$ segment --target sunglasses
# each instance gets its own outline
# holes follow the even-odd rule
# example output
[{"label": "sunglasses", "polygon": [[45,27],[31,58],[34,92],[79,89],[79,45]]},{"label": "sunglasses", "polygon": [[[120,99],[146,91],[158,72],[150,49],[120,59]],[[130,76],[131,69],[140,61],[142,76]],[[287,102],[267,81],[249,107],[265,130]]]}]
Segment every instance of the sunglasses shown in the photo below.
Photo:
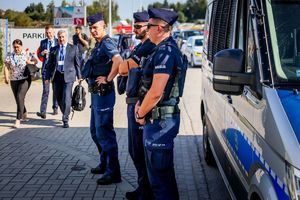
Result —
[{"label": "sunglasses", "polygon": [[160,25],[148,23],[147,25],[147,29],[149,29],[154,26],[160,26]]},{"label": "sunglasses", "polygon": [[134,29],[139,29],[145,26],[148,26],[146,25],[140,25],[136,24],[135,26],[134,24]]}]

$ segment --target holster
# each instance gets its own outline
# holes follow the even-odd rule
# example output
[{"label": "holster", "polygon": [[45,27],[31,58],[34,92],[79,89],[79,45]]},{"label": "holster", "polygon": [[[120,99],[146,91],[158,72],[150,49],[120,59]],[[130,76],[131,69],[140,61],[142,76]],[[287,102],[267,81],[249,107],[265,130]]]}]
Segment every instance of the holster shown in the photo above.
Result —
[{"label": "holster", "polygon": [[101,84],[99,85],[96,83],[93,84],[88,87],[89,92],[96,94],[100,94],[100,96],[104,96],[108,94],[114,89],[114,85],[113,82],[109,82],[106,84]]},{"label": "holster", "polygon": [[155,120],[156,119],[165,119],[169,117],[169,118],[173,117],[174,114],[179,113],[180,113],[180,109],[179,109],[178,105],[174,106],[168,106],[154,107],[151,112],[151,119]]},{"label": "holster", "polygon": [[126,103],[129,104],[136,104],[139,99],[138,97],[127,97],[126,99]]}]

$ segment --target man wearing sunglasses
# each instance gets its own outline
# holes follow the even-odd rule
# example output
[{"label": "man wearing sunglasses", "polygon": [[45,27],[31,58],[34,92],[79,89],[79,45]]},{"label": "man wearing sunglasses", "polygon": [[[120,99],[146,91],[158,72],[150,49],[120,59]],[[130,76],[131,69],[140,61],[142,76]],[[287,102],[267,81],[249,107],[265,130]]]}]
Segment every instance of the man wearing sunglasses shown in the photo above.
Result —
[{"label": "man wearing sunglasses", "polygon": [[139,101],[136,105],[135,112],[135,117],[137,122],[144,126],[143,135],[144,148],[146,160],[146,164],[149,180],[155,199],[160,200],[166,199],[171,200],[179,200],[179,195],[175,175],[173,160],[174,139],[179,131],[180,117],[178,105],[179,101],[181,86],[179,79],[180,74],[177,66],[183,66],[183,57],[176,43],[171,36],[171,29],[178,17],[177,13],[166,9],[151,8],[147,10],[149,15],[148,31],[149,37],[152,42],[157,45],[154,52],[143,65],[143,74],[139,91]]},{"label": "man wearing sunglasses", "polygon": [[137,123],[135,119],[134,109],[138,99],[138,91],[134,91],[135,88],[138,88],[138,77],[137,77],[142,69],[140,67],[141,62],[145,59],[154,51],[155,45],[149,40],[147,32],[147,26],[149,18],[147,11],[137,12],[133,14],[134,22],[134,31],[136,38],[141,40],[141,43],[135,47],[129,59],[123,61],[119,68],[119,73],[124,76],[129,75],[127,83],[127,89],[126,93],[127,95],[126,102],[128,105],[127,109],[128,125],[128,145],[129,153],[132,159],[134,164],[137,171],[138,179],[138,185],[137,189],[131,192],[126,192],[126,198],[130,200],[134,200],[138,199],[140,200],[153,199],[152,193],[148,179],[146,166],[145,161],[143,142],[143,126]]}]

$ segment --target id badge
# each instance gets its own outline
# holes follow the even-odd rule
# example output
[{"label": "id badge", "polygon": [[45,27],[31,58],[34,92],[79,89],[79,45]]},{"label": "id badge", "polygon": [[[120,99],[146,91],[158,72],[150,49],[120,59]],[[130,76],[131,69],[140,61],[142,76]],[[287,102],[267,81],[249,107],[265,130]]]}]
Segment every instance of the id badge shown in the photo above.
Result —
[{"label": "id badge", "polygon": [[58,64],[59,66],[64,65],[64,61],[58,61]]}]

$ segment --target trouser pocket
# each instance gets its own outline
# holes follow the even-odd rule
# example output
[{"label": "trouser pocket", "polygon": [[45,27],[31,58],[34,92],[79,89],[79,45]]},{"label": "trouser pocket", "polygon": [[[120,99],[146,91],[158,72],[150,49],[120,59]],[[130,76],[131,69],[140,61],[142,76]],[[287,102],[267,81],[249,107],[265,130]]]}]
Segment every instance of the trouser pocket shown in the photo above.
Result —
[{"label": "trouser pocket", "polygon": [[173,150],[165,149],[156,149],[151,151],[151,162],[154,169],[160,171],[167,171],[171,168],[173,167]]}]

